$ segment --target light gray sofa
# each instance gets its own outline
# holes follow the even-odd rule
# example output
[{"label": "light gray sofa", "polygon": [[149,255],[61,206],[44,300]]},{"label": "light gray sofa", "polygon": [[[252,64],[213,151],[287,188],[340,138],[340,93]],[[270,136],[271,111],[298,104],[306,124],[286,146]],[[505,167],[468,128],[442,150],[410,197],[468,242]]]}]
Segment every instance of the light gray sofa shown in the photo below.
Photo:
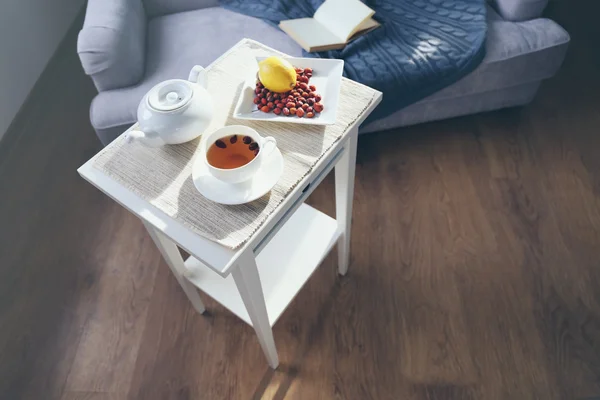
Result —
[{"label": "light gray sofa", "polygon": [[[91,105],[90,115],[92,124],[103,144],[109,143],[135,122],[137,105],[145,93],[158,82],[173,78],[186,78],[191,67],[197,64],[206,66],[244,37],[252,38],[274,48],[294,56],[301,56],[302,49],[283,32],[260,20],[219,8],[217,0],[89,0],[85,21],[78,40],[78,51],[84,71],[92,78],[99,92]],[[370,132],[496,109],[527,104],[533,99],[541,82],[555,74],[564,60],[570,38],[567,32],[551,20],[539,18],[548,0],[489,0],[487,54],[481,65],[472,73],[458,82],[431,96],[378,121],[374,121],[361,128],[361,133]]]}]

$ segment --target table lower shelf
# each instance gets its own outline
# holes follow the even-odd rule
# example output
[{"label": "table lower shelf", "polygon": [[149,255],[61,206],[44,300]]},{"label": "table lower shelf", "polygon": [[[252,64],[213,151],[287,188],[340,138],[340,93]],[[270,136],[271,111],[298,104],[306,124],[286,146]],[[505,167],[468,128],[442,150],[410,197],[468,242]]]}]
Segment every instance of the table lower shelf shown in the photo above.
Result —
[{"label": "table lower shelf", "polygon": [[[336,220],[303,203],[256,258],[271,327],[275,323],[331,249],[340,235]],[[193,257],[189,257],[184,263],[189,272],[186,276],[196,287],[220,303],[250,325],[251,321],[231,275],[225,278],[218,275]]]}]

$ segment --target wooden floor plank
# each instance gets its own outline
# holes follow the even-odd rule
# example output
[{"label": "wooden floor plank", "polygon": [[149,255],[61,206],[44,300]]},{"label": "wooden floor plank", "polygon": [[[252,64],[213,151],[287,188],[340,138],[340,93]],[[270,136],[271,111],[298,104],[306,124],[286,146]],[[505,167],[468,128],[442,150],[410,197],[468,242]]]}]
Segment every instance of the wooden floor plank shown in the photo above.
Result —
[{"label": "wooden floor plank", "polygon": [[62,400],[121,400],[126,398],[124,394],[118,394],[102,392],[76,392],[68,391],[63,394]]}]

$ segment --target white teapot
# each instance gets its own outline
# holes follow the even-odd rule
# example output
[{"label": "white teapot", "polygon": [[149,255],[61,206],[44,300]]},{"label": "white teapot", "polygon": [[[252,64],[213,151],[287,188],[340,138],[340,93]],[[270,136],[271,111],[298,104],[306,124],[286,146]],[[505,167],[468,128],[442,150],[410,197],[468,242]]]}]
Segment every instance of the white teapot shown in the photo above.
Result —
[{"label": "white teapot", "polygon": [[178,144],[190,141],[201,135],[211,122],[213,115],[213,108],[212,99],[206,88],[206,72],[201,66],[193,66],[189,76],[188,81],[180,79],[167,80],[154,86],[144,97],[138,107],[137,115],[139,128],[126,133],[126,140],[130,142],[137,140],[151,146],[158,146],[166,144]]}]

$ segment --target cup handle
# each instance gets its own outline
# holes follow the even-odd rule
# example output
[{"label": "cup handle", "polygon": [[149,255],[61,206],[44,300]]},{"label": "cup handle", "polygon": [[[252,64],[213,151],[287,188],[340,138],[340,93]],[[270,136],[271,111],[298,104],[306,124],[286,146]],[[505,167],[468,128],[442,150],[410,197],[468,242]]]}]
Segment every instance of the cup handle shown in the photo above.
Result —
[{"label": "cup handle", "polygon": [[277,147],[277,143],[275,138],[271,137],[267,137],[263,139],[261,154],[262,152],[262,157],[268,157]]}]

